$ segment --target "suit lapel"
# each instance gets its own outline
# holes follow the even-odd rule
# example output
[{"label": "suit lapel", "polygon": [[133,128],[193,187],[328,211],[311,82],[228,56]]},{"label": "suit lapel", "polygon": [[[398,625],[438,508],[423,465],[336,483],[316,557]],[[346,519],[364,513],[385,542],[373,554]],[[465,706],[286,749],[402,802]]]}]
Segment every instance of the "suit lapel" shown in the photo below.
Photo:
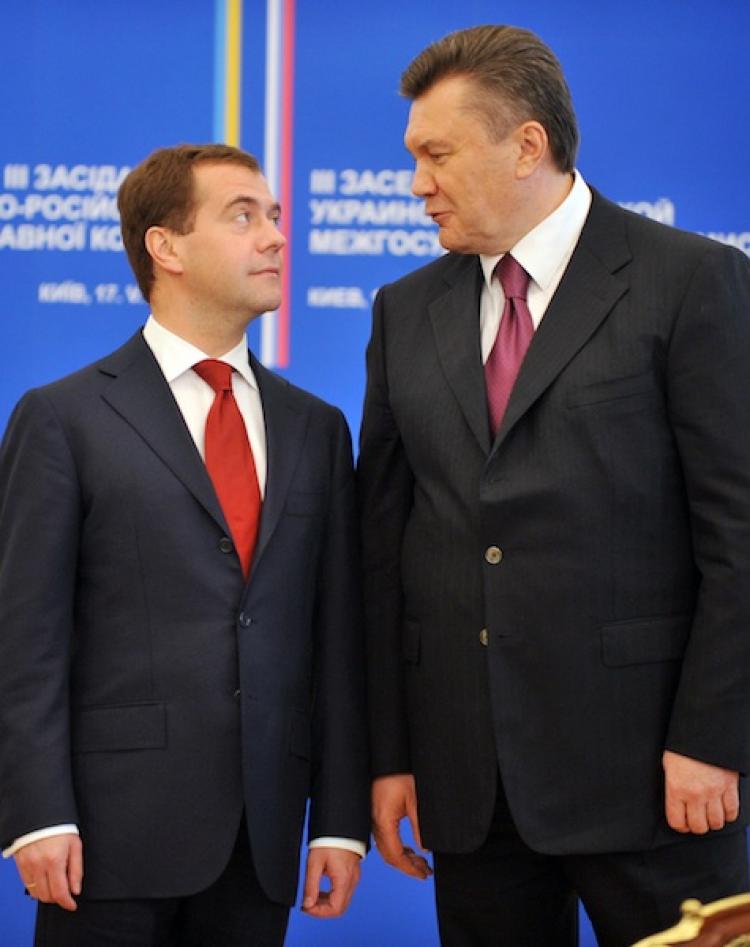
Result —
[{"label": "suit lapel", "polygon": [[484,453],[491,449],[486,394],[481,359],[479,320],[479,304],[481,289],[481,268],[477,257],[473,256],[454,257],[454,265],[444,277],[451,288],[428,306],[441,367],[469,426]]},{"label": "suit lapel", "polygon": [[99,370],[114,379],[101,396],[120,416],[125,419],[224,530],[229,531],[207,471],[164,376],[142,336],[139,332],[122,348],[100,363]]},{"label": "suit lapel", "polygon": [[[228,527],[206,469],[162,372],[142,336],[139,332],[127,344],[99,364],[99,370],[113,379],[101,397],[128,422],[222,528],[228,534]],[[260,389],[265,425],[267,449],[267,477],[258,540],[253,562],[257,564],[277,525],[303,444],[307,425],[307,414],[291,396],[288,383],[264,368],[251,354],[251,365]]]},{"label": "suit lapel", "polygon": [[492,448],[493,455],[515,424],[557,377],[566,365],[585,344],[627,289],[627,282],[616,273],[632,258],[625,235],[623,211],[595,193],[588,219],[567,269],[536,332],[522,365],[500,428]]},{"label": "suit lapel", "polygon": [[308,421],[307,411],[291,395],[291,389],[287,382],[266,369],[251,354],[251,365],[260,389],[264,418],[267,449],[267,469],[266,486],[257,545],[253,560],[253,570],[262,556],[277,525],[284,507],[290,484],[304,444]]}]

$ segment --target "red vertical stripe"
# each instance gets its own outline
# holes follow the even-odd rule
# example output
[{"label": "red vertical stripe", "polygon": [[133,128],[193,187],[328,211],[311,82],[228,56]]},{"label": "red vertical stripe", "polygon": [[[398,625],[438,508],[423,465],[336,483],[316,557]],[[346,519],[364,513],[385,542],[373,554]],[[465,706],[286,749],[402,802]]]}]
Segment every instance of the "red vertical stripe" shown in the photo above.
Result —
[{"label": "red vertical stripe", "polygon": [[292,213],[293,137],[295,6],[294,0],[284,0],[283,15],[282,88],[282,112],[281,135],[280,203],[283,209],[287,242],[284,271],[282,303],[278,311],[276,365],[283,368],[288,366],[290,355],[291,260],[292,256]]}]

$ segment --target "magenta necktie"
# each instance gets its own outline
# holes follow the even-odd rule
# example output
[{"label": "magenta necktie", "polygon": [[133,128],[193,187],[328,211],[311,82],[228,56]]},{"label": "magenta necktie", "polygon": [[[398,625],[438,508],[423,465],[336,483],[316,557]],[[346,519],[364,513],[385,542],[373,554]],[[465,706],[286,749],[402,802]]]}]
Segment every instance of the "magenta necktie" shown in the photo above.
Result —
[{"label": "magenta necktie", "polygon": [[501,284],[505,295],[505,303],[497,335],[492,349],[485,364],[485,377],[490,425],[493,437],[497,434],[519,371],[534,333],[533,324],[526,300],[527,290],[530,278],[524,269],[510,254],[506,254],[497,265],[494,272]]}]

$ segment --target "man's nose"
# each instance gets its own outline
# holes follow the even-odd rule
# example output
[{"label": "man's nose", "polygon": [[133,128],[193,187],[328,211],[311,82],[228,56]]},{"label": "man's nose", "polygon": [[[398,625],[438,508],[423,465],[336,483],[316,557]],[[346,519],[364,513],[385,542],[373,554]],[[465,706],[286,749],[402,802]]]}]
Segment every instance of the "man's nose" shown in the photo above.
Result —
[{"label": "man's nose", "polygon": [[279,227],[277,222],[272,220],[268,220],[264,230],[262,242],[263,247],[279,249],[283,248],[287,244],[287,239]]},{"label": "man's nose", "polygon": [[412,193],[418,197],[425,197],[435,192],[436,188],[434,177],[417,163],[415,168],[411,186]]}]

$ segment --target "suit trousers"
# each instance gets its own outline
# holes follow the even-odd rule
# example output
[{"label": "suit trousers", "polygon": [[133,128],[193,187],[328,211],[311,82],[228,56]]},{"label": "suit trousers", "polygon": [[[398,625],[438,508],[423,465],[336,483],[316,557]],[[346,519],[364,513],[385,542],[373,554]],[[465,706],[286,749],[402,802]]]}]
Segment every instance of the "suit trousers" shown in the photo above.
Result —
[{"label": "suit trousers", "polygon": [[641,852],[551,856],[532,851],[519,837],[503,794],[500,790],[489,836],[477,851],[466,854],[434,853],[435,885],[439,928],[442,947],[539,947],[544,944],[573,947],[578,943],[578,897],[582,902],[592,922],[599,947],[628,947],[639,939],[675,924],[680,917],[680,904],[685,898],[694,897],[706,902],[749,890],[748,853],[745,829],[701,836],[683,836],[672,844]]},{"label": "suit trousers", "polygon": [[282,947],[289,917],[289,906],[270,901],[261,888],[252,862],[246,822],[243,816],[233,852],[227,865],[218,879],[204,891],[186,897],[101,901],[78,899],[78,911],[68,912],[57,906],[40,903],[38,907],[34,947]]}]

